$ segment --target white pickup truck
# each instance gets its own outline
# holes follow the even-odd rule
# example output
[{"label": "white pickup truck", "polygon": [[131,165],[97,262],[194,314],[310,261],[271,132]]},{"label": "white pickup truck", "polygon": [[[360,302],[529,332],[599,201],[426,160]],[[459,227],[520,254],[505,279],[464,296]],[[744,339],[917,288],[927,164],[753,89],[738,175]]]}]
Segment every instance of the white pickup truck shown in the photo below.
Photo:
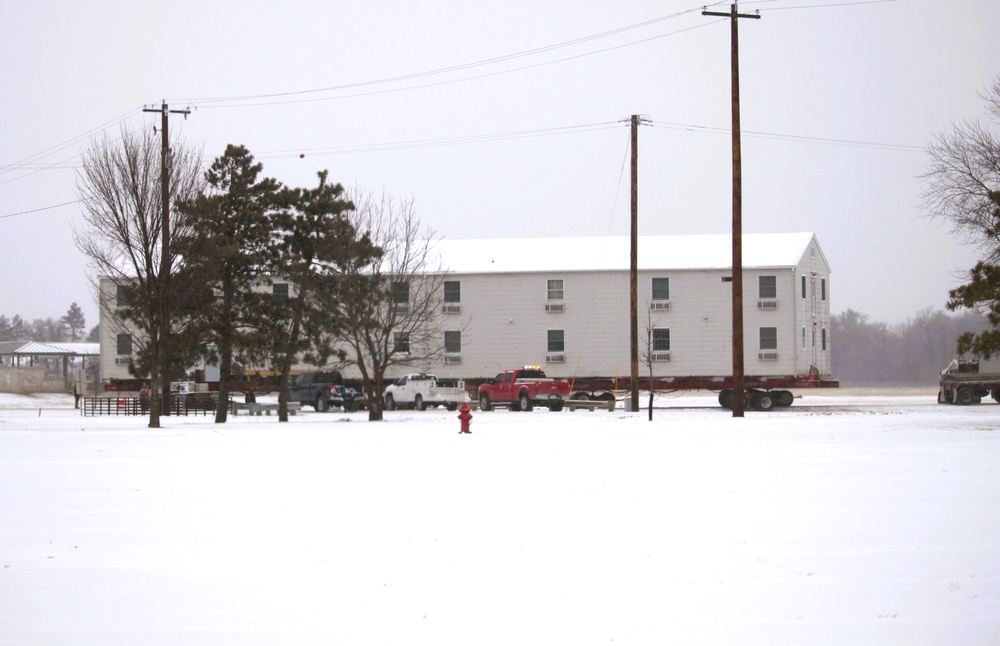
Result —
[{"label": "white pickup truck", "polygon": [[417,410],[423,410],[428,406],[446,406],[448,410],[456,410],[460,404],[471,402],[465,390],[463,380],[438,380],[435,375],[423,373],[416,373],[406,375],[386,388],[384,394],[385,409],[389,410],[412,407]]}]

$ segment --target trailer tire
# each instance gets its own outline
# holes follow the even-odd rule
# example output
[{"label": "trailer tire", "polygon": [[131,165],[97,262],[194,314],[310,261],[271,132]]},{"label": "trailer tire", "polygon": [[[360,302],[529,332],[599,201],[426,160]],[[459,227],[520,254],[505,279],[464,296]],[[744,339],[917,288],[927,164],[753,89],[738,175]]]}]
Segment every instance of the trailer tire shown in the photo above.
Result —
[{"label": "trailer tire", "polygon": [[733,404],[733,394],[731,389],[723,389],[719,394],[718,399],[720,406],[726,409],[731,409]]},{"label": "trailer tire", "polygon": [[533,404],[527,391],[521,391],[518,398],[519,409],[525,412],[529,412],[533,410]]},{"label": "trailer tire", "polygon": [[992,391],[991,395],[994,400],[995,401],[999,403],[1000,403],[1000,389],[996,389]]},{"label": "trailer tire", "polygon": [[482,411],[490,411],[492,408],[490,403],[489,396],[485,393],[481,393],[479,399],[479,409]]},{"label": "trailer tire", "polygon": [[963,387],[958,389],[956,396],[956,402],[961,405],[969,405],[975,402],[976,397],[974,392],[969,387]]},{"label": "trailer tire", "polygon": [[784,407],[791,406],[794,400],[794,396],[793,393],[787,390],[781,390],[773,393],[776,405]]},{"label": "trailer tire", "polygon": [[453,411],[457,410],[458,406],[458,404],[454,402],[449,402],[445,404],[448,411]]},{"label": "trailer tire", "polygon": [[755,409],[759,411],[770,411],[774,406],[774,400],[770,392],[759,392],[755,394],[753,402]]}]

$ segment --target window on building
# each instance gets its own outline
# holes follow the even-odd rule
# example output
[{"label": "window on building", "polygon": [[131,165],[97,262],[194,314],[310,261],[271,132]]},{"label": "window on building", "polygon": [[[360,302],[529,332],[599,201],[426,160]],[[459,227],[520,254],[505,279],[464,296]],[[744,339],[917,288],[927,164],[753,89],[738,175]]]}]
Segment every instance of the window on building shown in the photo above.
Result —
[{"label": "window on building", "polygon": [[669,278],[664,277],[658,278],[653,277],[652,280],[652,301],[668,301],[670,298],[669,283]]},{"label": "window on building", "polygon": [[807,347],[806,342],[806,328],[804,325],[802,328],[801,341],[802,339],[802,350],[806,350]]},{"label": "window on building", "polygon": [[410,350],[408,333],[402,332],[394,332],[393,337],[393,353],[408,354]]},{"label": "window on building", "polygon": [[564,288],[562,279],[549,279],[547,282],[547,300],[554,301],[560,301],[564,299]]},{"label": "window on building", "polygon": [[445,352],[451,354],[457,354],[461,353],[461,331],[445,331],[444,336]]},{"label": "window on building", "polygon": [[777,327],[761,327],[759,330],[759,350],[777,350]]},{"label": "window on building", "polygon": [[803,275],[801,278],[801,298],[806,300],[807,296],[807,287],[806,276]]},{"label": "window on building", "polygon": [[669,328],[653,328],[652,345],[653,345],[652,350],[655,352],[663,352],[670,351],[670,332]]},{"label": "window on building", "polygon": [[759,276],[759,299],[772,299],[777,298],[776,276]]},{"label": "window on building", "polygon": [[408,282],[404,281],[400,281],[398,282],[393,282],[391,286],[391,295],[390,293],[391,302],[397,304],[407,304],[409,301],[409,293],[410,287]]},{"label": "window on building", "polygon": [[125,333],[118,333],[116,340],[116,351],[118,356],[128,356],[132,355],[133,349],[133,339],[131,334]]},{"label": "window on building", "polygon": [[564,330],[561,329],[557,330],[547,330],[547,352],[563,352],[565,348],[564,337]]},{"label": "window on building", "polygon": [[444,281],[443,285],[444,293],[444,303],[461,303],[461,286],[460,281]]},{"label": "window on building", "polygon": [[826,352],[827,349],[827,329],[822,327],[821,334],[821,349]]},{"label": "window on building", "polygon": [[128,299],[123,286],[121,285],[116,285],[116,303],[117,307],[124,307],[128,306]]},{"label": "window on building", "polygon": [[272,295],[275,301],[284,302],[288,300],[289,296],[289,287],[288,283],[274,283],[272,286]]},{"label": "window on building", "polygon": [[825,302],[827,299],[827,291],[826,289],[827,283],[825,278],[821,278],[821,300]]}]

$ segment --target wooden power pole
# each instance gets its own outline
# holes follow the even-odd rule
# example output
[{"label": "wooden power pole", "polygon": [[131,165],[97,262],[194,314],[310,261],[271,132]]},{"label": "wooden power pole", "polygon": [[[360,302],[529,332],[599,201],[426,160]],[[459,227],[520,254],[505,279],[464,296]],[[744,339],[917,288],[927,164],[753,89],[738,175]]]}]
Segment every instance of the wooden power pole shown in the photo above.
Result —
[{"label": "wooden power pole", "polygon": [[730,13],[703,11],[702,15],[726,17],[731,18],[731,58],[733,171],[732,194],[732,286],[733,396],[732,405],[733,417],[744,417],[745,395],[743,311],[742,221],[742,190],[739,73],[738,18],[760,19],[760,14],[738,14],[737,3],[732,3]]},{"label": "wooden power pole", "polygon": [[640,408],[638,367],[639,361],[638,320],[637,256],[638,238],[638,126],[649,121],[639,115],[632,115],[630,119],[631,129],[631,220],[630,289],[630,411],[638,412]]},{"label": "wooden power pole", "polygon": [[[143,112],[159,112],[161,116],[161,252],[159,287],[161,315],[159,336],[158,359],[161,380],[162,406],[160,413],[169,415],[170,380],[165,368],[165,348],[170,332],[170,313],[168,303],[168,284],[171,268],[169,252],[170,240],[170,185],[169,181],[170,159],[168,126],[170,114],[190,114],[190,110],[171,110],[164,101],[160,108],[144,108]],[[151,406],[155,406],[155,392],[151,398]]]}]

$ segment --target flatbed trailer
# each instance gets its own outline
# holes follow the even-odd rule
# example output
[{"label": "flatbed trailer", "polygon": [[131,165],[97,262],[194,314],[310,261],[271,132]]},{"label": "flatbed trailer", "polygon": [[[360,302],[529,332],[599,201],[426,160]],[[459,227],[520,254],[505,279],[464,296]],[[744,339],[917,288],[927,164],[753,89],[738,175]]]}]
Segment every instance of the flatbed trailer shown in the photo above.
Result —
[{"label": "flatbed trailer", "polygon": [[[766,410],[776,407],[790,406],[794,399],[791,389],[839,388],[839,381],[814,375],[759,376],[751,375],[744,378],[745,407]],[[668,377],[640,378],[638,382],[639,389],[645,391],[652,389],[659,393],[670,393],[682,391],[705,390],[718,393],[720,406],[731,409],[733,381],[731,376],[686,376],[682,377]],[[565,405],[572,408],[572,402],[595,400],[607,402],[617,400],[622,393],[631,391],[631,380],[627,377],[588,377],[566,377],[570,384],[570,399]],[[475,388],[484,380],[473,378],[465,378],[466,385]]]},{"label": "flatbed trailer", "polygon": [[[777,407],[791,406],[795,398],[790,389],[838,388],[839,381],[812,375],[763,376],[749,375],[744,378],[745,407],[765,411]],[[693,390],[705,390],[718,393],[719,405],[727,409],[732,409],[733,381],[731,376],[687,376],[681,377],[639,378],[639,390],[652,390],[659,393],[670,393]],[[631,378],[584,377],[571,380],[571,399],[578,400],[595,399],[606,400],[616,398],[615,392],[631,391]]]}]

